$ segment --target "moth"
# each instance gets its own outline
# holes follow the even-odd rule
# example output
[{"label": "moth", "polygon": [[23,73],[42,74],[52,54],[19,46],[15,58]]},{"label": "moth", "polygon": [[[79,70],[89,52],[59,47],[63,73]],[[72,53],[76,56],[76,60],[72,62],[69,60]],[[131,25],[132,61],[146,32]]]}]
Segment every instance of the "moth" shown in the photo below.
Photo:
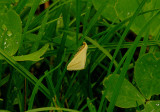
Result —
[{"label": "moth", "polygon": [[83,44],[80,48],[78,52],[75,54],[73,58],[68,65],[67,68],[68,71],[72,71],[81,70],[85,68],[86,58],[87,51],[88,47],[86,42],[83,42]]}]

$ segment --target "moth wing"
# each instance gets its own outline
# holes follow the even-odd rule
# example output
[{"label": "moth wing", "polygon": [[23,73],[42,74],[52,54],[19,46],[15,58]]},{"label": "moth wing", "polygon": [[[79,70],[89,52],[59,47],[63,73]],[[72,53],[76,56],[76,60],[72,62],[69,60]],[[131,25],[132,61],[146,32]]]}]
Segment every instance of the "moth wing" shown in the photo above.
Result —
[{"label": "moth wing", "polygon": [[67,70],[71,71],[74,70],[81,70],[85,68],[86,59],[86,55],[88,46],[86,45],[84,48],[77,52],[77,53],[68,65],[67,68]]}]

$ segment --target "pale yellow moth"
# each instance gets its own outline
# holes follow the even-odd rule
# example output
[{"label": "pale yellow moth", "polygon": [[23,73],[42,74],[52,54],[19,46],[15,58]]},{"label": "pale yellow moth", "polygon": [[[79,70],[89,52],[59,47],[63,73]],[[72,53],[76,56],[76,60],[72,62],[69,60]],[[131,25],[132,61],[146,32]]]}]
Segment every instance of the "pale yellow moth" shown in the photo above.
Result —
[{"label": "pale yellow moth", "polygon": [[68,65],[67,68],[68,71],[72,71],[81,70],[85,68],[86,58],[87,51],[88,47],[86,42],[83,42],[83,44],[80,48],[78,52],[76,53],[74,57]]}]

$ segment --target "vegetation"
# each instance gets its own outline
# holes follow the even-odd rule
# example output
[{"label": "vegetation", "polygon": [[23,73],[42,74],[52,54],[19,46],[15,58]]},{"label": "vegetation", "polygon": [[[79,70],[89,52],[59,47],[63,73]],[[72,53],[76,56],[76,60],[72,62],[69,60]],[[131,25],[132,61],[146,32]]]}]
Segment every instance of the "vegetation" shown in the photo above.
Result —
[{"label": "vegetation", "polygon": [[[160,82],[160,72],[159,68],[160,64],[159,40],[160,16],[160,1],[156,0],[49,0],[0,0],[0,112],[25,112],[50,111],[61,112],[65,111],[74,112],[149,112],[160,112]],[[68,72],[67,65],[72,61],[71,63]]]}]

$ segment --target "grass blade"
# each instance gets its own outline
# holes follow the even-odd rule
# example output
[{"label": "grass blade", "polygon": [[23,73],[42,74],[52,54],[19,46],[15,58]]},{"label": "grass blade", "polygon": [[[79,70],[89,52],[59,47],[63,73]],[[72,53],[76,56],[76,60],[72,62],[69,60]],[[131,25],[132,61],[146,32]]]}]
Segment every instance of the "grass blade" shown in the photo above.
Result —
[{"label": "grass blade", "polygon": [[160,12],[159,12],[151,18],[144,26],[139,33],[134,42],[134,43],[129,50],[129,55],[128,55],[124,64],[122,70],[120,74],[120,76],[116,84],[116,88],[115,86],[114,91],[112,95],[110,105],[109,103],[108,111],[111,112],[112,112],[118,96],[121,86],[125,77],[125,75],[128,69],[128,65],[129,65],[135,51],[139,41],[140,41],[142,33],[145,32],[146,29],[149,29],[147,28],[151,25],[149,25],[153,20],[155,18],[160,14]]}]

